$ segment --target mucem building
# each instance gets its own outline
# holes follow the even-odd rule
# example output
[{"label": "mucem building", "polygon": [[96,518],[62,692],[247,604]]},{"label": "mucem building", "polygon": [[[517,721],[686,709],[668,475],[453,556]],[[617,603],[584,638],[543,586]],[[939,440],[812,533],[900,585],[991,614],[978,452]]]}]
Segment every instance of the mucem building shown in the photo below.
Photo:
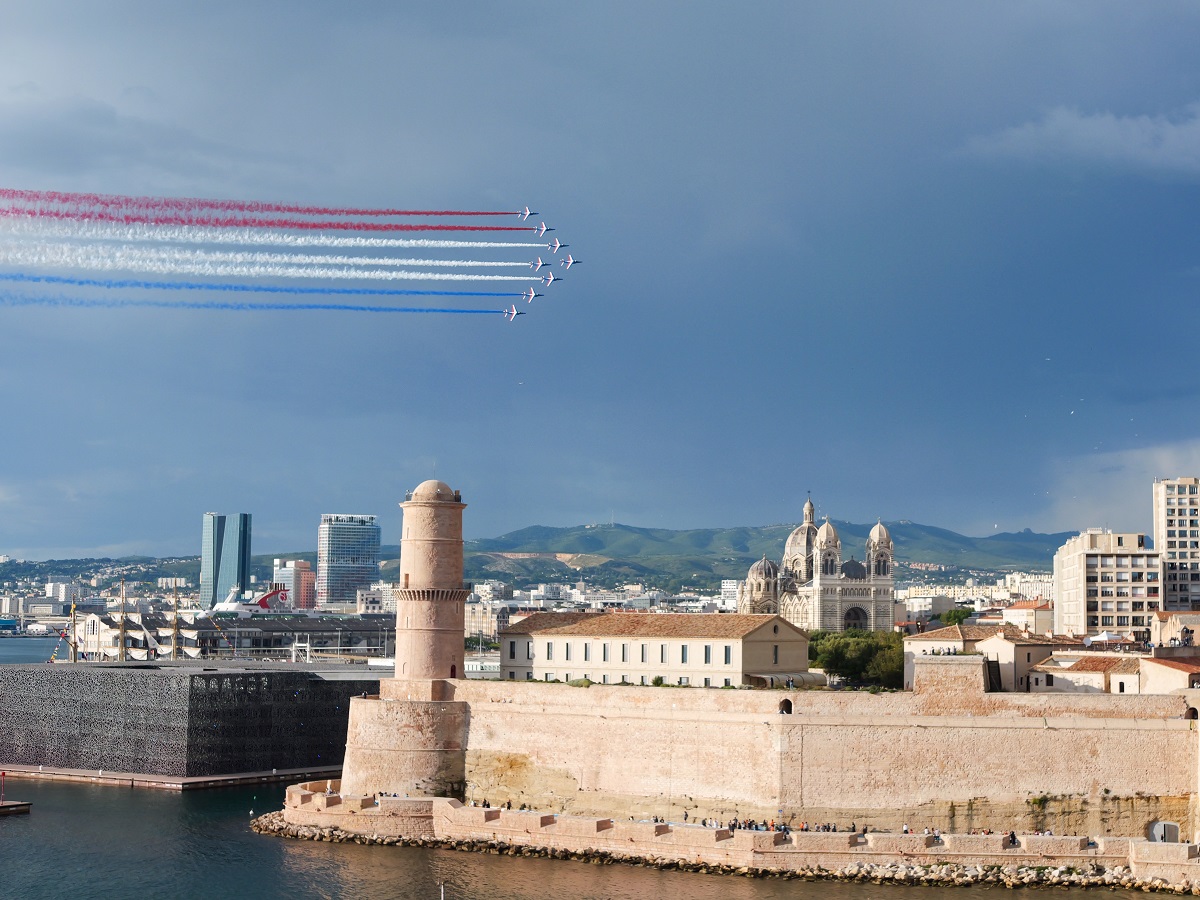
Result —
[{"label": "mucem building", "polygon": [[340,765],[343,759],[350,697],[378,691],[378,681],[363,667],[257,663],[242,661],[215,663],[161,661],[153,663],[10,664],[0,667],[0,765],[45,766],[49,768],[95,770],[160,776],[197,777]]}]

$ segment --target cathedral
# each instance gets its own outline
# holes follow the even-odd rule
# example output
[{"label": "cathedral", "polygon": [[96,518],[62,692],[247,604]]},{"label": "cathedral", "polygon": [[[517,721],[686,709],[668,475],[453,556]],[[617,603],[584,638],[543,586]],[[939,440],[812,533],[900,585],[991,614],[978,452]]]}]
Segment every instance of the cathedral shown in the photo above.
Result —
[{"label": "cathedral", "polygon": [[894,546],[887,528],[880,521],[872,528],[866,544],[865,563],[852,558],[843,563],[841,541],[833,524],[827,520],[818,528],[814,521],[814,507],[810,497],[805,504],[803,522],[788,537],[780,566],[765,557],[752,565],[738,591],[738,613],[777,613],[798,627],[807,630],[841,631],[851,629],[874,631],[892,631],[894,623]]}]

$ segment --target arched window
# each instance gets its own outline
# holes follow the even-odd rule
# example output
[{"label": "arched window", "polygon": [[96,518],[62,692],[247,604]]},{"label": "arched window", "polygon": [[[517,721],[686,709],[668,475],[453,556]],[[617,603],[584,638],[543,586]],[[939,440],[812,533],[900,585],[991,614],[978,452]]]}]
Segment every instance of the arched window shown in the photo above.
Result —
[{"label": "arched window", "polygon": [[450,678],[453,679],[457,677],[456,670],[456,665],[452,664],[450,672]]},{"label": "arched window", "polygon": [[791,699],[783,699],[779,705],[779,714],[792,714],[793,710],[793,705]]}]

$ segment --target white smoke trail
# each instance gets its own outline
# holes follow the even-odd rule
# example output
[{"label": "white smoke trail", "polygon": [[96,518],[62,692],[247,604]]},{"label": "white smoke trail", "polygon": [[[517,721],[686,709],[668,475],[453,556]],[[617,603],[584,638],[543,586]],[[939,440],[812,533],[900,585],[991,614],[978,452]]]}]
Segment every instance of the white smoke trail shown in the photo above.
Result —
[{"label": "white smoke trail", "polygon": [[383,249],[388,248],[431,249],[512,248],[531,248],[546,247],[545,242],[509,242],[328,236],[309,234],[292,234],[268,229],[156,226],[79,222],[1,217],[0,229],[15,234],[28,234],[50,238],[107,241],[145,241],[169,243],[258,245],[269,246]]},{"label": "white smoke trail", "polygon": [[[347,256],[343,255],[312,255],[256,252],[238,252],[148,247],[133,245],[93,247],[78,250],[79,253],[127,262],[146,260],[184,264],[206,263],[240,265],[246,264],[265,265],[313,265],[410,266],[458,268],[471,267],[531,267],[527,261],[501,261]],[[30,244],[0,240],[0,259],[5,258],[11,248],[28,248]]]},{"label": "white smoke trail", "polygon": [[29,247],[11,247],[0,253],[0,261],[25,266],[65,267],[110,272],[116,271],[153,273],[167,275],[200,275],[214,277],[256,278],[260,277],[350,280],[501,281],[539,282],[541,277],[527,276],[424,272],[384,269],[362,269],[343,266],[264,264],[242,264],[145,258],[133,256],[124,259],[120,254],[98,254],[82,252],[79,248],[61,245]]}]

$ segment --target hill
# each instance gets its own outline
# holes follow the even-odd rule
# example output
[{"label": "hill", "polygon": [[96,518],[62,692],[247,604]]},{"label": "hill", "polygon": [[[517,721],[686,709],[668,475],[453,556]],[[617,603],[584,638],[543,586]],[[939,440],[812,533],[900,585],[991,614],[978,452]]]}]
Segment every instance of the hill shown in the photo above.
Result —
[{"label": "hill", "polygon": [[[495,538],[467,542],[467,576],[475,581],[490,578],[520,581],[576,580],[582,577],[601,585],[640,580],[676,589],[686,586],[712,591],[723,578],[743,578],[749,566],[763,555],[779,561],[788,535],[797,525],[793,523],[767,526],[685,530],[650,529],[618,524],[555,528],[535,525]],[[1040,534],[1028,530],[973,538],[949,530],[905,521],[886,523],[896,544],[898,563],[936,563],[958,570],[1050,570],[1054,552],[1074,533]],[[843,558],[862,558],[871,525],[835,521],[843,547]]]}]

